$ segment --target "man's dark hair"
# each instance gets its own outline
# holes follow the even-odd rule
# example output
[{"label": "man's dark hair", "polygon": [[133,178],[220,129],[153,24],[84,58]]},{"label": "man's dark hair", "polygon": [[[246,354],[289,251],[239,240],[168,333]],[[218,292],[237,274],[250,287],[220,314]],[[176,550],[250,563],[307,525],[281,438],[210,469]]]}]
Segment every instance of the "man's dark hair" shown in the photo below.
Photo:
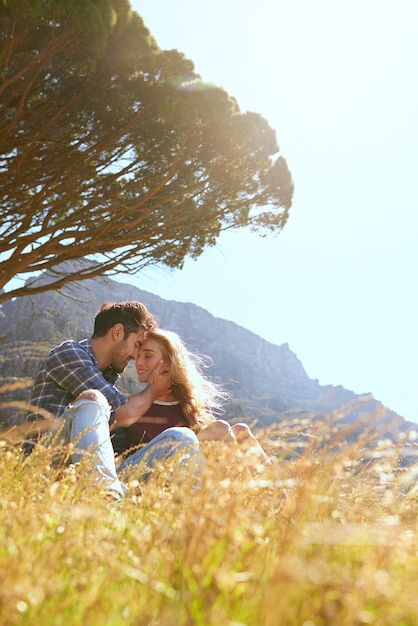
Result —
[{"label": "man's dark hair", "polygon": [[104,303],[99,310],[95,318],[93,338],[105,336],[112,327],[119,323],[123,324],[124,330],[124,338],[128,337],[131,332],[138,332],[140,328],[147,330],[151,330],[157,327],[158,325],[154,317],[142,303],[135,301],[115,302]]}]

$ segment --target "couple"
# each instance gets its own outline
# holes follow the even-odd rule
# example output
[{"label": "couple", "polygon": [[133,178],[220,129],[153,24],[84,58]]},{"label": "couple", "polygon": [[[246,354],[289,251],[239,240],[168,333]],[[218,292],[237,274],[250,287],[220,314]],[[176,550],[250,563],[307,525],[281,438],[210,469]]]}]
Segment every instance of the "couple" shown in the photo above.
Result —
[{"label": "couple", "polygon": [[[197,472],[203,460],[200,447],[202,441],[228,440],[234,445],[246,440],[250,441],[264,460],[268,460],[249,428],[241,423],[232,427],[225,421],[216,419],[213,413],[221,409],[221,402],[226,396],[221,389],[203,375],[200,360],[187,349],[177,334],[157,328],[156,320],[143,304],[133,301],[103,304],[95,318],[93,336],[80,342],[66,341],[52,349],[36,377],[32,393],[30,419],[49,426],[41,418],[49,415],[59,419],[60,429],[57,435],[52,431],[43,438],[44,443],[74,443],[76,447],[70,458],[74,462],[79,461],[84,453],[88,451],[95,471],[104,489],[118,498],[126,495],[126,488],[120,478],[140,469],[144,475],[158,461],[175,455],[177,461]],[[142,392],[128,396],[120,393],[115,384],[131,360],[135,360],[138,380],[147,385]],[[134,451],[125,458],[117,470],[109,425],[112,420],[116,426],[125,428],[127,441]]]}]

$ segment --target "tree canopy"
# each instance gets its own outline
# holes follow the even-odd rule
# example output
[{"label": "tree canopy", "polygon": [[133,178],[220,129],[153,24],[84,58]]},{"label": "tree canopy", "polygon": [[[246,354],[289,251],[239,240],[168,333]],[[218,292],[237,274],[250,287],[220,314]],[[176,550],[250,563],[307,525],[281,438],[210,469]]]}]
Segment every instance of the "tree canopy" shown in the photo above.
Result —
[{"label": "tree canopy", "polygon": [[280,231],[287,219],[293,192],[292,180],[285,159],[280,155],[275,132],[260,114],[240,111],[238,103],[221,88],[205,83],[195,72],[193,63],[176,50],[161,51],[140,16],[131,10],[128,0],[3,0],[0,5],[0,291],[17,275],[47,270],[65,262],[89,259],[74,273],[56,273],[56,280],[48,284],[31,283],[0,293],[0,301],[64,286],[68,281],[118,272],[133,273],[150,264],[160,263],[180,268],[186,256],[198,257],[207,245],[214,245],[222,230],[249,226],[261,234]]}]

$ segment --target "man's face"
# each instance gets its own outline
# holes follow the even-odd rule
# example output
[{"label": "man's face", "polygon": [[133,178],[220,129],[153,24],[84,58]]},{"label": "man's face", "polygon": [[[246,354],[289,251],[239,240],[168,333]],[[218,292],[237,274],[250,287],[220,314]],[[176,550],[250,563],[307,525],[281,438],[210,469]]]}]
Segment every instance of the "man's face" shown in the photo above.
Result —
[{"label": "man's face", "polygon": [[122,373],[124,371],[131,360],[136,360],[138,352],[144,337],[144,332],[142,329],[137,332],[133,332],[128,335],[128,337],[122,338],[116,343],[112,351],[110,366],[118,373]]}]

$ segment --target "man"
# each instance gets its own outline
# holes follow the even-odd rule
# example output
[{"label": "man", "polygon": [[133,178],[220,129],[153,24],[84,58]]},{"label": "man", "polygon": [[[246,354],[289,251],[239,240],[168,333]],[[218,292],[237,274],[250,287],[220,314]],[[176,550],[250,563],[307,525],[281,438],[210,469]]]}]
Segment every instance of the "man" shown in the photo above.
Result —
[{"label": "man", "polygon": [[[117,474],[113,449],[110,437],[109,423],[113,417],[118,425],[126,427],[138,421],[159,394],[171,386],[165,367],[159,362],[152,371],[146,388],[141,392],[128,397],[118,390],[115,384],[131,360],[136,359],[145,331],[157,327],[156,320],[143,304],[133,301],[103,304],[95,318],[93,335],[90,340],[86,339],[79,342],[68,340],[52,349],[36,377],[31,398],[31,412],[27,419],[36,420],[40,425],[45,417],[62,418],[62,430],[60,443],[74,442],[76,450],[70,457],[76,463],[87,450],[92,456],[92,464],[102,485],[118,498],[127,492]],[[180,448],[188,448],[191,454],[198,449],[198,443],[181,436],[180,440],[165,441],[165,446],[152,452],[151,458],[160,458]],[[132,456],[131,462],[139,463],[145,454],[143,448]],[[50,443],[55,438],[47,435],[43,442]],[[150,449],[147,455],[150,459]]]}]

